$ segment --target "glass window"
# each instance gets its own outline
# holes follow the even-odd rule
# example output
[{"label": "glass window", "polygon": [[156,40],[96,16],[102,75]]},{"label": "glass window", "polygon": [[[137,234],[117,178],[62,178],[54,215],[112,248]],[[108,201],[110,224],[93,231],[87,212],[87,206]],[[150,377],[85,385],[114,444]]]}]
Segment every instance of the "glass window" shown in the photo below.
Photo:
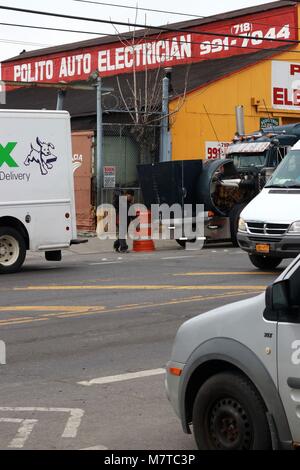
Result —
[{"label": "glass window", "polygon": [[233,156],[234,165],[238,168],[260,167],[264,167],[266,163],[267,154],[266,152],[262,154],[253,154],[249,155],[245,154],[237,154]]},{"label": "glass window", "polygon": [[300,188],[300,150],[292,150],[284,159],[279,166],[272,177],[267,186],[268,188],[272,187],[295,188]]}]

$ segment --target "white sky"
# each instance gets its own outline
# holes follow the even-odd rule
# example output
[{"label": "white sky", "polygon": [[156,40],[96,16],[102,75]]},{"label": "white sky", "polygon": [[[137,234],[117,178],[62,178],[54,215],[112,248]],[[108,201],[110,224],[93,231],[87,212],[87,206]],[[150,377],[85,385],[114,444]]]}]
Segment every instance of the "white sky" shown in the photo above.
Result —
[{"label": "white sky", "polygon": [[[34,30],[0,25],[0,61],[17,55],[24,49],[28,51],[45,47],[79,41],[92,38],[97,36],[82,34]],[[83,3],[73,0],[26,0],[0,0],[0,6],[16,7],[79,16],[111,20],[136,22],[136,11],[115,7]],[[110,4],[120,4],[126,6],[134,6],[138,3],[139,7],[166,10],[193,15],[206,16],[238,9],[269,3],[267,0],[170,0],[102,0]],[[26,25],[47,26],[58,28],[71,29],[108,34],[117,33],[112,26],[103,24],[44,17],[35,15],[0,10],[0,22]],[[191,19],[185,16],[138,11],[137,22],[144,24],[146,15],[147,24],[159,25]],[[118,31],[124,31],[129,29],[118,27]]]}]

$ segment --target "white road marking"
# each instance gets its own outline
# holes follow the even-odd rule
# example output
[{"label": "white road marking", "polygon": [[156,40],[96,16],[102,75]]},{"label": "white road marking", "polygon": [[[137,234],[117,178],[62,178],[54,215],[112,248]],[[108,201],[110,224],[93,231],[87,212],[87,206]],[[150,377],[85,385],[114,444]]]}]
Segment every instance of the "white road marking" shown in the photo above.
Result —
[{"label": "white road marking", "polygon": [[58,269],[58,266],[44,267],[44,266],[40,268],[38,268],[44,271]]},{"label": "white road marking", "polygon": [[24,446],[29,437],[32,432],[35,425],[37,424],[38,420],[32,419],[23,419],[5,418],[1,418],[0,423],[6,423],[21,424],[15,437],[10,443],[8,447],[8,448],[13,449],[22,449]]},{"label": "white road marking", "polygon": [[107,451],[108,449],[107,447],[103,446],[100,445],[100,446],[91,447],[91,448],[82,449],[82,451]]},{"label": "white road marking", "polygon": [[119,261],[115,261],[113,262],[104,262],[94,263],[90,263],[89,266],[93,266],[106,265],[110,265],[121,264],[121,262]]},{"label": "white road marking", "polygon": [[7,412],[39,412],[43,413],[45,412],[62,413],[66,413],[70,415],[68,420],[63,435],[62,433],[62,438],[76,438],[79,428],[81,424],[81,421],[84,415],[84,411],[81,409],[54,408],[26,407],[18,407],[14,408],[10,407],[0,407],[0,411]]},{"label": "white road marking", "polygon": [[148,378],[149,377],[162,375],[166,373],[166,369],[153,369],[155,370],[140,371],[142,372],[124,374],[115,376],[106,377],[98,378],[88,381],[78,382],[79,385],[85,386],[102,385],[133,380],[144,378]]},{"label": "white road marking", "polygon": [[6,346],[4,342],[5,341],[0,341],[0,365],[6,365]]},{"label": "white road marking", "polygon": [[178,260],[183,259],[194,258],[194,256],[179,256],[175,257],[170,257],[162,258],[162,260]]}]

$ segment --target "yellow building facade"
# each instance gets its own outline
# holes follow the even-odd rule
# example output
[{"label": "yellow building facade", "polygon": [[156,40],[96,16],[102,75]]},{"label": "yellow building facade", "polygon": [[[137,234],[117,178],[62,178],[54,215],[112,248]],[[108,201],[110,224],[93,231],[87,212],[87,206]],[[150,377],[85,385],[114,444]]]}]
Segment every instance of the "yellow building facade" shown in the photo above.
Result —
[{"label": "yellow building facade", "polygon": [[[249,66],[193,91],[188,93],[185,98],[173,100],[170,104],[171,121],[170,126],[172,146],[172,160],[188,160],[208,158],[208,148],[211,142],[215,145],[219,142],[224,143],[231,142],[237,130],[235,110],[236,106],[240,105],[244,106],[245,122],[245,132],[249,134],[260,129],[261,119],[266,118],[277,118],[280,125],[300,122],[300,96],[296,105],[291,105],[293,91],[274,90],[273,63],[278,69],[278,62],[285,63],[287,70],[292,67],[292,78],[299,82],[300,90],[300,45],[295,45],[285,52],[276,54],[272,57],[261,61],[254,65]],[[276,93],[276,100],[280,103],[288,103],[286,106],[274,107],[274,93]],[[298,6],[298,24],[300,24],[300,6]],[[297,69],[299,63],[299,74]]]}]

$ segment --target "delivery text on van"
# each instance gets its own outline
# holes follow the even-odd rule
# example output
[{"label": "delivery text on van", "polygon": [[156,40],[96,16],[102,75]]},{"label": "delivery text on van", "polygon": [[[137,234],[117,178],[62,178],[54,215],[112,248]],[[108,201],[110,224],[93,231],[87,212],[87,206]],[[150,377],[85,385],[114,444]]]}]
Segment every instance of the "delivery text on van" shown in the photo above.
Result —
[{"label": "delivery text on van", "polygon": [[29,182],[31,177],[31,174],[29,173],[20,173],[8,172],[0,171],[0,181],[24,181]]}]

